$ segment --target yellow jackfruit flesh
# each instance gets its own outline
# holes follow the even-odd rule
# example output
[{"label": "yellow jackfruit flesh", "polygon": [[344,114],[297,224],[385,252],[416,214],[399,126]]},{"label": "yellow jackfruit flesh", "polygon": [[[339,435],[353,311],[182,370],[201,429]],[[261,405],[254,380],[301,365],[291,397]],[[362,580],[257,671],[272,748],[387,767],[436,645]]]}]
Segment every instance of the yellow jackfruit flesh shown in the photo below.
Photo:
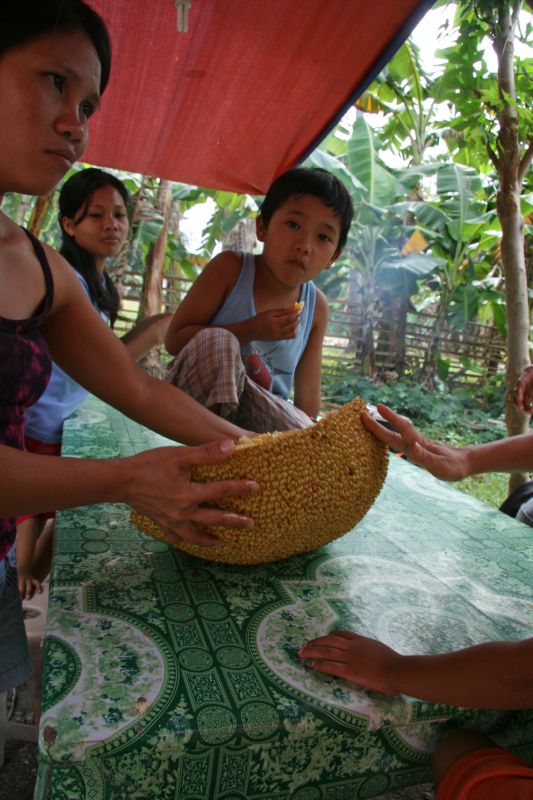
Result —
[{"label": "yellow jackfruit flesh", "polygon": [[[221,546],[207,548],[184,542],[177,546],[185,552],[213,561],[238,564],[256,564],[278,560],[315,549],[348,532],[360,521],[378,496],[386,476],[388,457],[386,447],[365,429],[359,417],[366,404],[359,397],[327,415],[308,429],[263,434],[239,442],[234,454],[224,462],[215,465],[195,466],[192,471],[194,481],[206,481],[243,478],[256,480],[259,485],[259,493],[245,497],[223,497],[215,506],[252,517],[255,523],[253,528],[244,530],[219,527],[205,527],[201,529],[220,538]],[[177,545],[149,519],[133,512],[132,521],[142,532]]]}]

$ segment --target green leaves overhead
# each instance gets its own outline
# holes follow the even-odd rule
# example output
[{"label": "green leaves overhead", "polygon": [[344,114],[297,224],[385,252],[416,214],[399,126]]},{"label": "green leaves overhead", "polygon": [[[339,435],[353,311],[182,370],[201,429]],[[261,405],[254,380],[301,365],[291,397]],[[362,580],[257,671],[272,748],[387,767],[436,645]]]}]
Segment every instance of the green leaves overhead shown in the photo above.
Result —
[{"label": "green leaves overhead", "polygon": [[[500,28],[504,10],[519,9],[521,4],[502,0],[496,3],[491,0],[462,0],[456,18],[459,34],[455,44],[436,52],[446,65],[440,81],[441,99],[449,103],[454,113],[450,114],[447,120],[439,123],[456,161],[476,165],[482,173],[492,169],[488,156],[488,147],[496,149],[496,141],[505,104],[511,104],[516,111],[517,134],[520,141],[525,142],[531,139],[533,128],[533,114],[531,108],[531,88],[533,81],[533,58],[520,55],[532,49],[532,27],[530,21],[517,26],[517,42]],[[487,65],[484,46],[489,41],[496,47],[505,47],[507,42],[513,49],[515,96],[511,96],[503,87],[499,87],[497,74],[490,71]],[[521,42],[525,47],[517,47]]]}]

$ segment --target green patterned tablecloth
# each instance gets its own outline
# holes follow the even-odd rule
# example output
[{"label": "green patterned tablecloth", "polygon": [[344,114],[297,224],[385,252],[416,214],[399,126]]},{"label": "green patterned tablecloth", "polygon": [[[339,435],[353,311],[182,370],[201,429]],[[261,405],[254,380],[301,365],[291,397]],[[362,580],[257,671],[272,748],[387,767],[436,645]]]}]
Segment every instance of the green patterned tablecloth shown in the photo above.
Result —
[{"label": "green patterned tablecloth", "polygon": [[[388,477],[377,503],[352,533],[313,553],[260,567],[223,566],[189,557],[141,534],[129,525],[129,510],[121,505],[93,506],[61,513],[52,575],[46,649],[37,800],[357,800],[428,780],[430,753],[436,738],[452,725],[466,725],[486,731],[528,759],[533,756],[533,712],[471,711],[357,690],[346,683],[310,671],[296,656],[302,643],[339,625],[380,639],[405,652],[440,652],[491,639],[520,639],[532,635],[533,530],[442,483],[398,458],[392,458]],[[65,454],[102,458],[128,455],[166,441],[92,398],[66,426]]]}]

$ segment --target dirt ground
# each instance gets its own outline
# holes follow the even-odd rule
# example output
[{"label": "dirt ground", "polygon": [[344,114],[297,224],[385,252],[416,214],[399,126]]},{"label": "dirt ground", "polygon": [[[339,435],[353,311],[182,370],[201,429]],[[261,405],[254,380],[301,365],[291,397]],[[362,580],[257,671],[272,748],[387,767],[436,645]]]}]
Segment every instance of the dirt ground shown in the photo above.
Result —
[{"label": "dirt ground", "polygon": [[[7,740],[5,745],[4,760],[4,765],[0,770],[0,800],[32,800],[37,772],[37,744],[23,741]],[[28,685],[24,685],[17,690],[10,719],[18,723],[33,724],[34,719],[30,691]],[[10,708],[12,699],[8,694],[8,711]]]}]

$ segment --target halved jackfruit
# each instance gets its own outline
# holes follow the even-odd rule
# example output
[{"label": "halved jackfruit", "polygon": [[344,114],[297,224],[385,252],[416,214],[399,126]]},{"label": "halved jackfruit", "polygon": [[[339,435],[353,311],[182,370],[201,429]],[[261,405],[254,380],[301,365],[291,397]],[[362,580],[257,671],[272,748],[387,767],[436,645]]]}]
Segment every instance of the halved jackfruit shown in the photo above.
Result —
[{"label": "halved jackfruit", "polygon": [[[381,490],[387,471],[388,456],[386,447],[365,429],[359,417],[366,404],[359,398],[330,413],[313,426],[306,429],[264,434],[240,441],[234,454],[224,462],[216,465],[193,467],[193,477],[197,482],[235,478],[255,479],[261,488],[257,494],[246,497],[226,497],[217,502],[217,506],[250,516],[256,522],[252,529],[242,530],[219,527],[207,527],[203,529],[219,538],[222,544],[214,548],[204,548],[183,541],[178,549],[209,560],[237,564],[254,564],[274,561],[315,549],[348,532],[359,522],[372,505]],[[141,530],[157,539],[169,541],[169,537],[149,519],[133,512],[132,521]]]}]

